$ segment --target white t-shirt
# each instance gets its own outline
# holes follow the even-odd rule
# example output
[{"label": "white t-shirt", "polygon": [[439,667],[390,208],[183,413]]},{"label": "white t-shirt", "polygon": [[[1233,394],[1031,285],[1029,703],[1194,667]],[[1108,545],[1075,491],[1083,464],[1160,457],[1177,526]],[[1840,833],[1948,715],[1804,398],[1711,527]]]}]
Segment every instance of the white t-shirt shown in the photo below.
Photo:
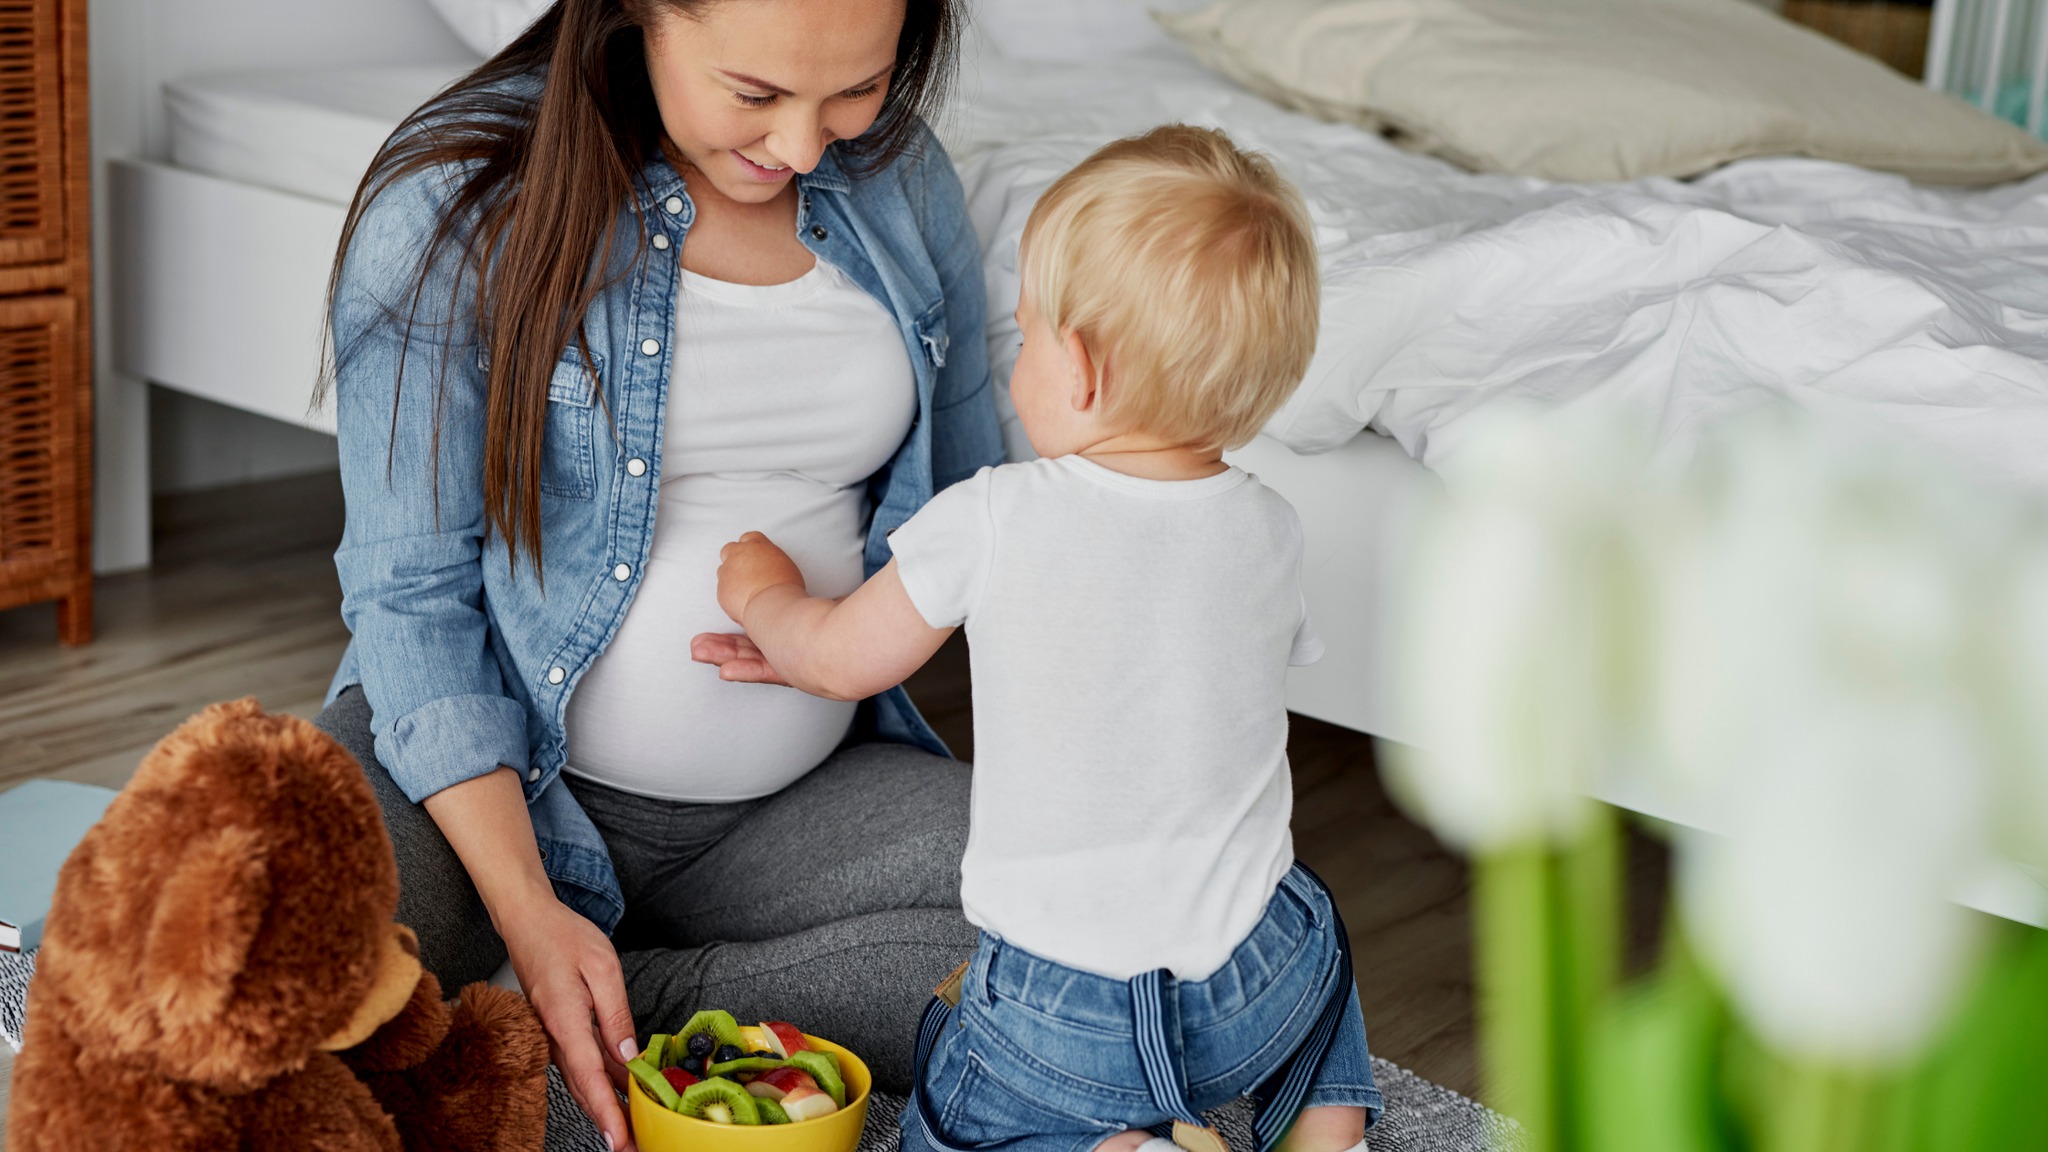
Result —
[{"label": "white t-shirt", "polygon": [[838,597],[862,583],[868,479],[898,450],[916,414],[915,378],[896,320],[883,306],[840,271],[822,260],[802,278],[776,286],[739,286],[683,271],[664,428],[658,505],[650,555],[625,620],[568,701],[568,772],[642,795],[706,802],[746,799],[776,793],[820,763],[846,735],[856,705],[826,700],[787,687],[723,682],[714,666],[691,662],[688,643],[696,633],[739,631],[715,601],[719,548],[749,529],[763,531],[798,562],[812,595]]},{"label": "white t-shirt", "polygon": [[1284,499],[1238,468],[1195,481],[1140,480],[1071,456],[989,468],[941,493],[890,538],[903,583],[920,614],[935,628],[965,623],[970,638],[975,745],[971,832],[963,863],[962,901],[969,920],[1018,946],[1069,966],[1120,979],[1162,967],[1192,981],[1213,974],[1256,924],[1292,859],[1285,670],[1321,657],[1298,584],[1303,538],[1296,513]]}]

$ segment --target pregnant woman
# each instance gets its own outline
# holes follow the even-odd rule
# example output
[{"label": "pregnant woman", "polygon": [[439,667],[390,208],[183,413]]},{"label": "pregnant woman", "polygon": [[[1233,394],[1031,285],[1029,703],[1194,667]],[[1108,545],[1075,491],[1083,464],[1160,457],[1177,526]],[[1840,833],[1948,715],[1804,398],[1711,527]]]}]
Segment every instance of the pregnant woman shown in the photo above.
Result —
[{"label": "pregnant woman", "polygon": [[360,758],[378,790],[403,874],[400,919],[419,933],[423,959],[449,988],[487,977],[507,959],[539,1013],[574,1094],[616,1148],[629,1139],[613,1089],[634,1039],[706,1006],[799,1023],[861,1052],[885,1089],[907,1089],[914,1022],[933,985],[976,946],[956,900],[969,782],[899,689],[859,704],[820,700],[784,686],[727,682],[689,656],[694,633],[735,630],[714,599],[718,548],[747,529],[766,529],[799,560],[817,596],[845,595],[889,559],[886,536],[934,493],[1002,455],[985,354],[982,273],[958,178],[924,122],[949,80],[957,16],[948,0],[561,0],[515,43],[415,114],[383,149],[352,206],[332,285],[333,392],[339,421],[348,524],[337,558],[352,641],[321,723]]}]

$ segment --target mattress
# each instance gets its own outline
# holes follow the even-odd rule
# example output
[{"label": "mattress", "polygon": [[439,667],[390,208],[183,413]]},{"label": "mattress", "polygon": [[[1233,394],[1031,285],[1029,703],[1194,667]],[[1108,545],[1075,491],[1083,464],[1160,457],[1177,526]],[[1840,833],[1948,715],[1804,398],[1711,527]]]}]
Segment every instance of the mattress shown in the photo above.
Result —
[{"label": "mattress", "polygon": [[474,61],[436,65],[212,74],[165,84],[171,159],[179,167],[335,203],[348,203],[379,147],[399,122],[436,92],[474,66]]}]

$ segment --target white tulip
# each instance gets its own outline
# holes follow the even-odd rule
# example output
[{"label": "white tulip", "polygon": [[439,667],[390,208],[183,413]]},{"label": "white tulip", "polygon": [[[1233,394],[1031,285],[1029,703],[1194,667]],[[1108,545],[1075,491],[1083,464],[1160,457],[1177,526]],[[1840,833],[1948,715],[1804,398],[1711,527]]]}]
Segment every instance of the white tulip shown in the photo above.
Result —
[{"label": "white tulip", "polygon": [[2032,530],[2016,549],[2004,573],[2004,593],[1994,602],[1988,630],[1998,677],[1992,688],[2000,745],[2000,787],[2003,797],[1997,809],[1996,843],[2005,854],[2033,868],[2036,879],[2048,887],[2048,531],[2037,517],[2024,525]]},{"label": "white tulip", "polygon": [[1950,899],[1982,861],[1998,807],[2009,838],[2048,844],[2048,555],[2037,530],[2024,565],[2012,564],[2020,498],[1974,486],[1943,465],[1886,442],[1783,409],[1757,413],[1711,431],[1696,458],[1652,476],[1643,425],[1616,410],[1583,405],[1543,416],[1504,414],[1478,432],[1414,545],[1398,639],[1405,700],[1424,747],[1391,758],[1390,783],[1451,844],[1477,851],[1570,838],[1585,810],[1585,794],[1616,772],[1694,829],[1678,836],[1683,916],[1746,1018],[1780,1050],[1837,1059],[1899,1059],[1927,1041],[1951,1003],[1977,943],[1974,919]]},{"label": "white tulip", "polygon": [[1724,428],[1670,501],[1687,510],[1693,534],[1660,556],[1660,705],[1652,767],[1665,769],[1662,784],[1714,831],[1680,838],[1683,903],[1696,935],[1753,1026],[1783,1050],[1838,1058],[1894,1059],[1912,1052],[1942,1019],[1973,946],[1972,918],[1949,901],[1986,843],[1990,774],[1971,666],[1980,581],[1993,549],[1994,507],[1935,464],[1805,419],[1777,413]]},{"label": "white tulip", "polygon": [[1404,579],[1406,615],[1398,623],[1403,706],[1422,747],[1398,749],[1389,767],[1396,794],[1454,846],[1480,849],[1569,836],[1584,815],[1588,788],[1625,728],[1615,690],[1616,633],[1628,631],[1632,576],[1621,512],[1640,475],[1648,439],[1619,414],[1588,409],[1563,418],[1506,413],[1475,433],[1471,468],[1450,479],[1449,494],[1420,527]]}]

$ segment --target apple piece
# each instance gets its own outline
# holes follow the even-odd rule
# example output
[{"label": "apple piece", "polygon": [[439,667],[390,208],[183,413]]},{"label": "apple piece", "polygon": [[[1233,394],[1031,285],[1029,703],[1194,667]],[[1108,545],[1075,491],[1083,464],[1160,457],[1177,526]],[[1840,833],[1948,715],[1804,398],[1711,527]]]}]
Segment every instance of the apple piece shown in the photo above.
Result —
[{"label": "apple piece", "polygon": [[837,1058],[830,1052],[812,1049],[796,1053],[789,1059],[789,1064],[810,1073],[821,1090],[827,1093],[837,1106],[844,1107],[848,1098]]},{"label": "apple piece", "polygon": [[799,1087],[805,1087],[814,1091],[819,1090],[817,1083],[808,1073],[793,1067],[783,1067],[764,1072],[747,1085],[748,1091],[755,1096],[780,1101],[791,1091]]},{"label": "apple piece", "polygon": [[838,1110],[838,1106],[828,1094],[815,1088],[799,1086],[786,1094],[779,1103],[793,1122],[801,1122],[832,1114]]},{"label": "apple piece", "polygon": [[800,1029],[792,1024],[781,1021],[765,1021],[758,1025],[766,1040],[764,1047],[780,1058],[786,1059],[796,1052],[806,1050],[808,1046]]},{"label": "apple piece", "polygon": [[699,1082],[699,1078],[679,1067],[669,1067],[661,1069],[661,1073],[667,1080],[673,1089],[679,1094],[690,1086]]}]

